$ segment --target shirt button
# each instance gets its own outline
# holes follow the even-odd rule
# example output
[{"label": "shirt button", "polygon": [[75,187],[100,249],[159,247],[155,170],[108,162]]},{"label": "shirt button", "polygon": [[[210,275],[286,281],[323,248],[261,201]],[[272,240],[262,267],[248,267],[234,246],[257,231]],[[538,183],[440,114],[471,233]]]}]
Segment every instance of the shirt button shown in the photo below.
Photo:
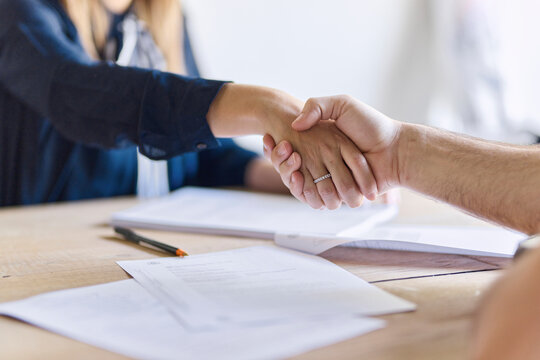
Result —
[{"label": "shirt button", "polygon": [[207,144],[203,143],[198,143],[196,146],[196,147],[198,150],[202,150],[207,149],[208,145],[207,147]]}]

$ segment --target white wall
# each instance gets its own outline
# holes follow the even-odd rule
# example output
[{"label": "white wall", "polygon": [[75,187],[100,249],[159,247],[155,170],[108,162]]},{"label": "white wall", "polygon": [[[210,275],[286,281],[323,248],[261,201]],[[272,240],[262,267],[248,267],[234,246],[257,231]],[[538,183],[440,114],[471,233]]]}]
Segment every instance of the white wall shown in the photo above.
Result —
[{"label": "white wall", "polygon": [[[540,101],[536,101],[540,85],[540,48],[536,39],[540,25],[536,19],[539,7],[529,0],[497,1],[486,3],[481,0],[231,0],[183,0],[195,51],[203,76],[274,87],[285,90],[300,98],[346,93],[353,95],[391,116],[400,120],[431,124],[494,139],[521,142],[531,138],[531,133],[540,134]],[[498,93],[485,101],[483,93],[475,87],[490,86],[485,81],[485,57],[492,60],[491,47],[501,49],[501,65],[493,76],[501,76],[503,107]],[[495,26],[498,38],[491,38],[482,33],[476,34],[485,24],[486,16],[473,13],[475,2],[489,18],[501,17]],[[458,53],[459,41],[472,48],[466,53]],[[478,42],[466,44],[472,39]],[[471,113],[470,104],[475,107]]]},{"label": "white wall", "polygon": [[241,83],[259,84],[283,89],[302,99],[314,96],[348,93],[400,119],[423,122],[426,81],[421,75],[428,63],[426,52],[426,11],[425,0],[410,0],[406,1],[384,0],[373,1],[356,0],[183,0],[194,48],[203,76],[211,78],[231,80]]}]

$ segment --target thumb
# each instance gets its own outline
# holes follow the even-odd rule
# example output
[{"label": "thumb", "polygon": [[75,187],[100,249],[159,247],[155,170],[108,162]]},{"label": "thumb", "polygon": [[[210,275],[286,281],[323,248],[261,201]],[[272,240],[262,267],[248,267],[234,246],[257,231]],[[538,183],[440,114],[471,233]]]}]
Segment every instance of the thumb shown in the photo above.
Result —
[{"label": "thumb", "polygon": [[316,125],[321,119],[320,112],[314,109],[312,110],[308,110],[307,111],[305,107],[301,114],[293,121],[292,126],[294,130],[301,131],[307,130]]},{"label": "thumb", "polygon": [[338,102],[336,97],[323,97],[319,98],[311,98],[307,100],[301,114],[293,121],[292,126],[294,130],[301,131],[308,130],[322,120],[336,119],[338,114],[334,114],[336,108],[338,108],[337,103]]}]

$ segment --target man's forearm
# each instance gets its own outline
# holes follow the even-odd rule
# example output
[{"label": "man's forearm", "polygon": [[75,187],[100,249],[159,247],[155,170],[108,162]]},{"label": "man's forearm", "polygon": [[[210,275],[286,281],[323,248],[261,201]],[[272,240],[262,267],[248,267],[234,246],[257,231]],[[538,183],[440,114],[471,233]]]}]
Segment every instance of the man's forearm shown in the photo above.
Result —
[{"label": "man's forearm", "polygon": [[399,182],[403,186],[457,206],[469,213],[517,230],[530,234],[540,232],[540,149],[536,147],[524,147],[488,142],[419,125],[403,124],[399,147]]}]

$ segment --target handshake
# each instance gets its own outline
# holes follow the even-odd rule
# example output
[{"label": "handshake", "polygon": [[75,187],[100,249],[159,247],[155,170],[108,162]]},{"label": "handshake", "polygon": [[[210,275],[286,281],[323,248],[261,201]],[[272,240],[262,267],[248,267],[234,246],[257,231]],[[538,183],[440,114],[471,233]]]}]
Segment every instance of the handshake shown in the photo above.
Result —
[{"label": "handshake", "polygon": [[266,134],[264,138],[264,152],[266,157],[272,161],[282,180],[296,198],[316,209],[326,208],[335,210],[344,202],[350,207],[357,207],[361,205],[363,197],[372,200],[399,184],[399,149],[402,124],[389,118],[372,108],[349,96],[343,95],[331,97],[312,98],[307,101],[300,113],[287,129],[281,126],[281,132]]}]

